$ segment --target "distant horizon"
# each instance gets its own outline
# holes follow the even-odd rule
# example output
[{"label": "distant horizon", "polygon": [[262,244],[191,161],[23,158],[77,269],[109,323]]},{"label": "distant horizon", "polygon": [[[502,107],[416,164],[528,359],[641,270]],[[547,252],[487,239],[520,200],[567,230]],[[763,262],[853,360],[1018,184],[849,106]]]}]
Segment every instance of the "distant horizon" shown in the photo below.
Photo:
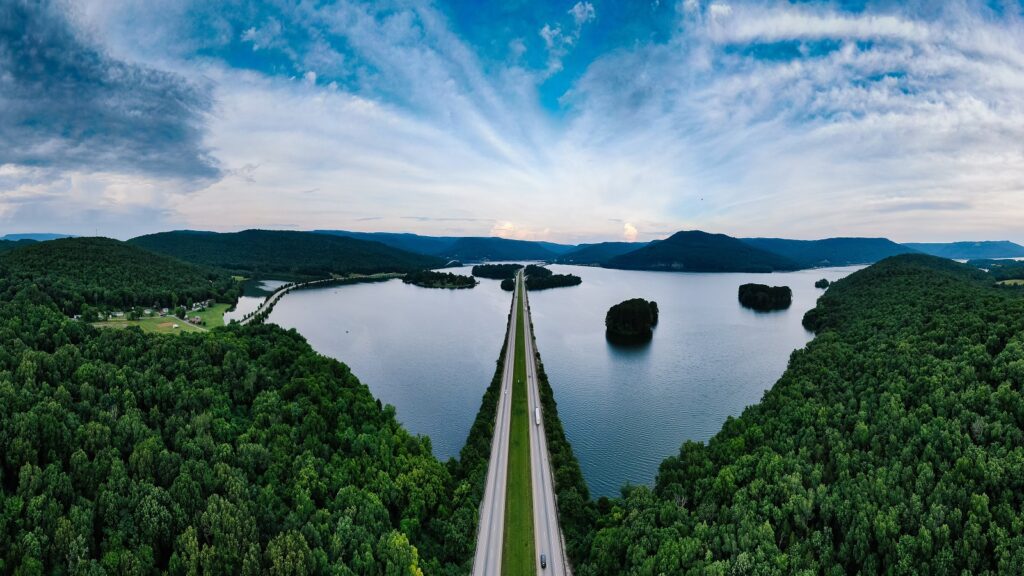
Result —
[{"label": "distant horizon", "polygon": [[250,230],[285,231],[292,232],[341,231],[358,233],[409,234],[427,237],[458,237],[499,238],[511,240],[522,240],[532,242],[545,242],[564,245],[595,244],[606,242],[620,242],[642,244],[664,239],[678,232],[687,231],[700,231],[712,234],[722,234],[736,238],[772,238],[803,241],[809,241],[839,238],[873,238],[889,240],[898,244],[939,244],[985,242],[1010,242],[1024,246],[1024,241],[1010,238],[994,238],[980,239],[974,238],[951,240],[899,240],[886,236],[833,235],[814,238],[801,238],[782,235],[758,236],[750,236],[697,228],[683,229],[668,233],[661,237],[648,240],[626,240],[613,238],[574,242],[542,239],[530,239],[512,238],[491,234],[426,234],[404,230],[397,231],[383,230],[357,230],[342,228],[323,228],[311,229],[255,227],[241,227],[243,228],[217,230],[185,228],[166,229],[124,236],[89,233],[57,232],[49,230],[43,232],[30,230],[14,232],[0,230],[0,240],[10,236],[33,235],[56,235],[78,237],[102,237],[124,241],[144,235],[171,232],[193,232],[234,233]]}]

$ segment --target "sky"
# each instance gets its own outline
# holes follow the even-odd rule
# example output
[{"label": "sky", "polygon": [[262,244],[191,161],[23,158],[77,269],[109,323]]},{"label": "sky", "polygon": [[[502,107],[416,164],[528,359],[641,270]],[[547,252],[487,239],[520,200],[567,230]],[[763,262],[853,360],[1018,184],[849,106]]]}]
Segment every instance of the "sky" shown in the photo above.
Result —
[{"label": "sky", "polygon": [[1016,0],[774,2],[728,0],[560,1],[402,1],[0,0],[0,233],[55,232],[123,238],[169,229],[236,230],[251,228],[404,231],[435,235],[488,235],[569,243],[662,238],[681,229],[773,237],[885,236],[897,241],[1024,240],[1024,7]]}]

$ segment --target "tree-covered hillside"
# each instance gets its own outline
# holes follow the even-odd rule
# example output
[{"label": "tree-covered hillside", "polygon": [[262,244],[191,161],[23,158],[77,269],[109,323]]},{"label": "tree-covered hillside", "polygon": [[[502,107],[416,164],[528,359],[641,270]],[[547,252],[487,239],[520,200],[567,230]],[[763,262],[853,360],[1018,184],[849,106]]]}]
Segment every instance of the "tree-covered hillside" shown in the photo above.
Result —
[{"label": "tree-covered hillside", "polygon": [[610,259],[604,265],[610,268],[699,272],[768,272],[800,269],[800,265],[785,257],[759,249],[735,238],[720,234],[711,234],[700,231],[681,231],[662,241],[652,243],[642,248]]},{"label": "tree-covered hillside", "polygon": [[647,246],[646,242],[604,242],[593,244],[583,244],[557,258],[557,263],[584,265],[603,265],[611,259]]},{"label": "tree-covered hillside", "polygon": [[794,240],[775,238],[744,238],[743,241],[757,248],[781,255],[794,261],[806,268],[829,266],[841,266],[861,264],[870,264],[892,256],[918,252],[913,249],[884,238],[830,238],[818,240]]},{"label": "tree-covered hillside", "polygon": [[131,243],[149,250],[165,254],[193,263],[220,268],[244,275],[293,279],[325,277],[335,274],[398,272],[409,272],[442,266],[444,262],[437,258],[406,252],[374,242],[339,236],[306,232],[247,230],[236,233],[225,233],[178,231],[154,234],[131,239]]},{"label": "tree-covered hillside", "polygon": [[927,254],[953,259],[1013,258],[1018,257],[1024,257],[1024,246],[1008,241],[985,241],[971,242],[936,243],[907,243],[906,246]]},{"label": "tree-covered hillside", "polygon": [[234,326],[207,334],[147,335],[136,329],[102,330],[68,319],[43,292],[30,283],[0,276],[0,574],[223,574],[422,575],[469,573],[481,486],[478,465],[462,471],[455,462],[444,465],[432,456],[429,439],[411,436],[397,421],[393,407],[381,405],[343,364],[316,354],[297,333],[272,326]]},{"label": "tree-covered hillside", "polygon": [[24,240],[0,240],[0,253],[6,252],[27,246],[36,243],[36,241],[26,239]]},{"label": "tree-covered hillside", "polygon": [[13,279],[30,281],[53,298],[63,312],[69,315],[80,313],[85,305],[116,307],[145,306],[175,306],[208,299],[233,302],[241,290],[227,274],[193,265],[122,242],[105,238],[67,238],[40,242],[32,242],[0,255],[0,265]]},{"label": "tree-covered hillside", "polygon": [[991,278],[968,267],[926,256],[900,256],[884,261],[832,284],[806,322],[818,331],[817,339],[792,355],[787,371],[760,402],[729,421],[707,445],[687,441],[678,455],[663,461],[653,490],[643,487],[627,490],[624,497],[597,503],[600,515],[589,551],[574,571],[577,575],[634,574],[1012,574],[1024,563],[1024,298],[992,287]]}]

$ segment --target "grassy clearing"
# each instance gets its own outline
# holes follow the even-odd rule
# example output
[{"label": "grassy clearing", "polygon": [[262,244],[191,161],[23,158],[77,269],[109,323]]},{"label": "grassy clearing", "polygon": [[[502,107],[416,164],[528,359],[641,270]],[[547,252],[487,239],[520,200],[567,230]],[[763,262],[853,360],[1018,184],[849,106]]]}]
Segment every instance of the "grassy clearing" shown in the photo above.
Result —
[{"label": "grassy clearing", "polygon": [[203,328],[195,327],[184,322],[179,319],[168,317],[151,317],[138,320],[128,320],[118,319],[107,321],[93,323],[93,326],[112,329],[123,329],[132,326],[136,326],[148,333],[175,334],[185,332],[202,332],[207,331]]},{"label": "grassy clearing", "polygon": [[1002,285],[1019,286],[1024,286],[1024,279],[1011,279],[1009,280],[1005,280],[998,283]]},{"label": "grassy clearing", "polygon": [[531,480],[531,467],[529,437],[530,415],[527,401],[524,319],[521,291],[517,312],[514,375],[512,394],[507,486],[506,494],[504,538],[502,558],[502,573],[511,576],[531,574],[535,571],[534,555],[535,557]]},{"label": "grassy clearing", "polygon": [[203,327],[210,328],[218,327],[224,325],[224,315],[231,306],[228,304],[221,304],[219,303],[202,311],[188,313],[188,317],[197,316],[202,318],[204,322]]}]

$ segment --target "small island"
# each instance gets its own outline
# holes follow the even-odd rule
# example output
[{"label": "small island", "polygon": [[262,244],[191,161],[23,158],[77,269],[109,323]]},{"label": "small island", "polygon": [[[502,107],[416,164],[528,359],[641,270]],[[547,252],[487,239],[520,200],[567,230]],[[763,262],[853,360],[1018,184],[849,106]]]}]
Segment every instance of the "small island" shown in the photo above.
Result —
[{"label": "small island", "polygon": [[471,276],[459,275],[452,273],[439,272],[428,270],[421,270],[423,271],[411,272],[403,276],[403,282],[426,288],[439,288],[454,289],[471,288],[476,285],[476,280]]},{"label": "small island", "polygon": [[657,325],[659,313],[657,302],[636,298],[624,301],[611,307],[607,312],[605,322],[607,339],[614,343],[641,343],[650,340],[653,334],[652,328]]},{"label": "small island", "polygon": [[761,311],[779,310],[788,308],[792,302],[792,290],[787,286],[778,286],[770,287],[766,285],[750,283],[739,286],[738,298],[741,304],[746,307]]},{"label": "small island", "polygon": [[515,275],[523,266],[519,264],[485,264],[483,265],[475,265],[472,269],[472,275],[476,277],[501,280],[509,279],[513,279]]},{"label": "small island", "polygon": [[582,279],[578,276],[570,274],[555,274],[546,267],[538,265],[528,265],[524,272],[526,279],[526,289],[532,291],[561,287],[565,287],[578,285],[582,283]]},{"label": "small island", "polygon": [[503,290],[512,292],[515,288],[515,280],[511,278],[507,278],[502,280],[500,285]]},{"label": "small island", "polygon": [[821,279],[817,281],[816,281],[814,285],[817,288],[822,289],[826,289],[830,286],[830,282],[826,279]]}]

